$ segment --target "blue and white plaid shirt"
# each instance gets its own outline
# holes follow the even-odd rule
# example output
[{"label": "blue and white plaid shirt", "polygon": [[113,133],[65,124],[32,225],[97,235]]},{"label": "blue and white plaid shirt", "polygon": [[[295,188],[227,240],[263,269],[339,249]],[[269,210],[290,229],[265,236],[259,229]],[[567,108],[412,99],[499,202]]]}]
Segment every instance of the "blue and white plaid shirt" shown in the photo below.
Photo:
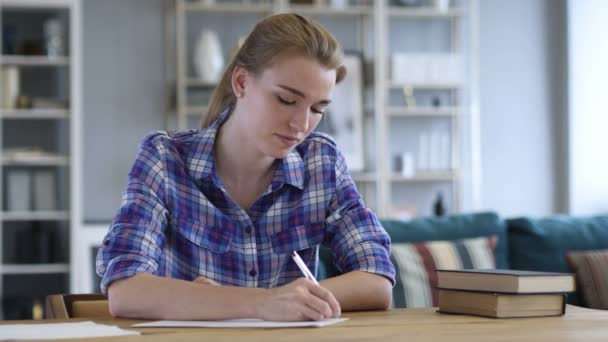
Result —
[{"label": "blue and white plaid shirt", "polygon": [[202,276],[224,285],[268,288],[283,285],[303,276],[290,255],[295,249],[315,275],[318,268],[318,245],[323,244],[332,250],[336,264],[343,272],[358,270],[386,276],[394,285],[395,270],[390,260],[390,239],[373,212],[367,208],[348,173],[344,159],[332,140],[324,134],[313,132],[285,158],[280,160],[269,187],[246,213],[227,194],[215,170],[214,159],[214,144],[218,129],[231,113],[227,110],[207,129],[182,131],[173,133],[155,132],[147,136],[142,143],[129,177],[122,204],[97,255],[97,273],[102,277],[101,289],[105,294],[110,283],[142,272],[187,280]]}]

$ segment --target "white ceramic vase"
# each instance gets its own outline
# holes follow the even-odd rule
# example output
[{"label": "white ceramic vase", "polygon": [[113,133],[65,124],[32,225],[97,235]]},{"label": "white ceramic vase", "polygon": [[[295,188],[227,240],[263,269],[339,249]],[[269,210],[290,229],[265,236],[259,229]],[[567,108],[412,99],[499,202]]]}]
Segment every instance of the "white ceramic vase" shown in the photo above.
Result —
[{"label": "white ceramic vase", "polygon": [[194,47],[193,60],[193,67],[200,80],[207,82],[219,82],[224,68],[224,60],[218,35],[215,31],[207,30],[202,30]]}]

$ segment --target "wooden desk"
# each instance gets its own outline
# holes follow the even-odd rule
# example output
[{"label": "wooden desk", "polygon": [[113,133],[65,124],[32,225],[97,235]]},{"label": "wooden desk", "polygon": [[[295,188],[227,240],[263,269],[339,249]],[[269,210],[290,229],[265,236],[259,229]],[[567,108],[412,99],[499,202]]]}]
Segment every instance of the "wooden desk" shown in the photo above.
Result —
[{"label": "wooden desk", "polygon": [[[303,341],[307,342],[328,341],[448,341],[452,342],[465,341],[608,341],[608,311],[591,310],[573,306],[568,306],[566,315],[561,317],[498,319],[455,315],[439,314],[432,308],[410,309],[399,309],[388,311],[345,313],[343,317],[350,317],[348,321],[335,325],[322,328],[266,329],[168,328],[145,328],[133,329],[144,333],[140,336],[86,339],[86,341],[228,341]],[[140,321],[121,319],[95,321],[99,323],[116,325],[131,329],[130,325]],[[28,321],[34,323],[41,323],[41,321]],[[3,324],[15,322],[4,321]]]}]

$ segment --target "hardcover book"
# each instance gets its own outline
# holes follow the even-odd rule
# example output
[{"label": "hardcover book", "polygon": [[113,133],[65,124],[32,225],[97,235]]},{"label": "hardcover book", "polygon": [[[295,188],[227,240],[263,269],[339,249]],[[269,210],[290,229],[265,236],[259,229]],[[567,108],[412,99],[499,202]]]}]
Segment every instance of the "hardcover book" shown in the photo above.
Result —
[{"label": "hardcover book", "polygon": [[437,287],[441,289],[449,289],[479,291],[495,292],[500,293],[560,293],[575,291],[575,280],[573,274],[567,273],[556,273],[529,271],[489,269],[447,270],[437,270],[438,281]]},{"label": "hardcover book", "polygon": [[469,314],[473,315],[497,318],[533,317],[552,316],[559,316],[565,314],[566,294],[562,293],[536,294],[511,294],[440,289],[439,294],[439,312],[443,313],[462,314]]}]

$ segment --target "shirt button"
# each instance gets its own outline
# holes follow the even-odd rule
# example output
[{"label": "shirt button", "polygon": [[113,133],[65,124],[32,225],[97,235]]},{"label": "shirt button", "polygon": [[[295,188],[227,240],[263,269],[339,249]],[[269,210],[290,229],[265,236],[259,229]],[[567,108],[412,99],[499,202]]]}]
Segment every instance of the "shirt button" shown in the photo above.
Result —
[{"label": "shirt button", "polygon": [[250,270],[249,274],[251,277],[255,277],[257,274],[256,270],[255,269],[251,269],[253,270]]},{"label": "shirt button", "polygon": [[251,227],[246,227],[245,231],[247,234],[251,234],[252,230]]}]

